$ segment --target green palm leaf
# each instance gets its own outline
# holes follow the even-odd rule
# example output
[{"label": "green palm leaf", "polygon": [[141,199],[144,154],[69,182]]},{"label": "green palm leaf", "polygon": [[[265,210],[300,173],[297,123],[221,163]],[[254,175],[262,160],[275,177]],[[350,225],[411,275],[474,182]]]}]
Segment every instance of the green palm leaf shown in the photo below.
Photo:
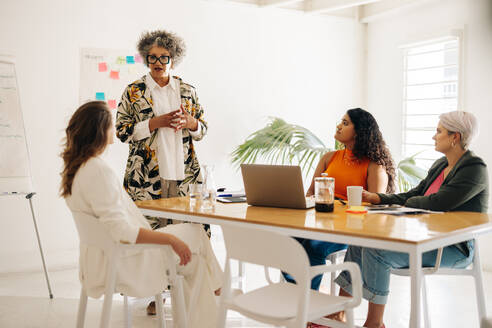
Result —
[{"label": "green palm leaf", "polygon": [[398,175],[398,183],[400,192],[405,192],[411,189],[417,185],[420,181],[426,177],[427,171],[421,168],[416,165],[415,157],[422,152],[419,152],[409,157],[404,159],[399,162],[397,167]]},{"label": "green palm leaf", "polygon": [[[307,129],[298,125],[290,124],[279,118],[271,117],[267,126],[253,133],[240,145],[231,153],[231,161],[236,168],[239,168],[240,164],[247,163],[265,162],[271,164],[295,164],[300,166],[306,177],[316,165],[323,154],[330,151],[316,135]],[[399,161],[397,168],[398,173],[398,183],[400,192],[408,191],[420,182],[426,176],[427,172],[416,165],[415,158],[419,153]],[[343,145],[337,141],[335,149],[343,149]]]},{"label": "green palm leaf", "polygon": [[310,172],[321,156],[329,150],[317,136],[307,129],[301,126],[290,124],[279,118],[272,117],[269,124],[265,127],[251,134],[244,143],[238,146],[231,154],[233,164],[238,167],[243,163],[254,163],[261,160],[271,164],[299,164],[306,175]]}]

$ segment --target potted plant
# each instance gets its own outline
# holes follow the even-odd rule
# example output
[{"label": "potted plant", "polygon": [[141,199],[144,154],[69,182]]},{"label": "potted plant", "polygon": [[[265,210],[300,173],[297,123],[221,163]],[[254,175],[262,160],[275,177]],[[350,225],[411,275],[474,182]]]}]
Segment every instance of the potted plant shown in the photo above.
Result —
[{"label": "potted plant", "polygon": [[[271,117],[269,123],[263,128],[254,132],[240,145],[231,153],[232,161],[233,165],[237,167],[244,163],[255,163],[260,161],[272,164],[298,164],[306,177],[316,166],[322,155],[331,150],[312,132],[306,128],[298,125],[287,123],[283,119],[276,117]],[[407,191],[420,182],[426,176],[426,171],[416,165],[415,158],[416,154],[400,161],[397,166],[398,184],[400,192]],[[344,146],[337,142],[335,142],[335,149],[340,149]]]}]

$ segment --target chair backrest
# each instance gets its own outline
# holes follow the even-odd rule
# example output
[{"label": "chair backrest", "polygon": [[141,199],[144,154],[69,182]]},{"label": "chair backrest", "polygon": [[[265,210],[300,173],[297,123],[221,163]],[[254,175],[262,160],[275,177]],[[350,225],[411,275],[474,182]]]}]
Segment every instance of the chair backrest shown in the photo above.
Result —
[{"label": "chair backrest", "polygon": [[104,226],[96,217],[87,214],[82,212],[71,212],[74,219],[77,229],[79,235],[80,243],[89,246],[93,246],[109,252],[117,245],[112,239],[109,233]]},{"label": "chair backrest", "polygon": [[279,269],[292,275],[298,283],[308,280],[309,262],[307,255],[303,247],[293,238],[273,232],[256,229],[223,225],[222,228],[228,257],[242,261]]}]

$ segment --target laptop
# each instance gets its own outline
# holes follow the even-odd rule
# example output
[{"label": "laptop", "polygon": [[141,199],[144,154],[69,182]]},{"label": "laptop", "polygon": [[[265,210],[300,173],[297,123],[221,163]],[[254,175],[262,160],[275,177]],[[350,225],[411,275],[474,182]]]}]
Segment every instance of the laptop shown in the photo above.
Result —
[{"label": "laptop", "polygon": [[290,208],[305,209],[314,207],[314,199],[311,197],[305,197],[304,192],[301,170],[299,166],[279,165],[241,164],[241,168],[247,202],[249,205]]}]

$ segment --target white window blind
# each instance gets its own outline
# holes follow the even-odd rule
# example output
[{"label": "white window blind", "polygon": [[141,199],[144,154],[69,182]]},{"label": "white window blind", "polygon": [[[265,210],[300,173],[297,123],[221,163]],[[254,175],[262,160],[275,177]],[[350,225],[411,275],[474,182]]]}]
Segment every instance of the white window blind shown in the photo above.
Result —
[{"label": "white window blind", "polygon": [[432,138],[435,133],[439,115],[445,112],[456,110],[459,108],[461,68],[460,63],[460,41],[458,37],[452,37],[441,40],[413,46],[404,47],[404,79],[403,102],[403,145],[402,149],[404,158],[420,153],[416,156],[417,165],[428,169],[435,160],[443,155],[434,150],[434,142]]}]

